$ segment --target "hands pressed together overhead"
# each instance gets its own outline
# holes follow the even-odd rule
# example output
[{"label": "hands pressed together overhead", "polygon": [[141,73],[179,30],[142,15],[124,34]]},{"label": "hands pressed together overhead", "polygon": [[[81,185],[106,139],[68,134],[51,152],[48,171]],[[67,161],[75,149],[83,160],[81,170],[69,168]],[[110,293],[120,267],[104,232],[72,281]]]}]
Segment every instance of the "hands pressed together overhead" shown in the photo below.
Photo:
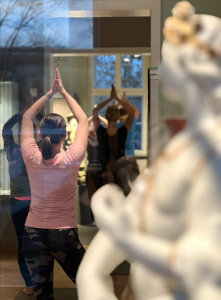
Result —
[{"label": "hands pressed together overhead", "polygon": [[110,97],[111,99],[115,99],[118,98],[116,90],[114,85],[112,85],[111,92],[110,93]]},{"label": "hands pressed together overhead", "polygon": [[119,101],[128,102],[128,101],[125,91],[123,92],[122,99],[119,98],[117,94],[116,89],[114,85],[113,84],[111,90],[110,95],[110,99],[116,99],[114,100],[118,101],[119,105],[120,104],[122,103],[119,103]]},{"label": "hands pressed together overhead", "polygon": [[61,95],[65,90],[63,86],[63,83],[62,82],[60,73],[58,68],[56,68],[55,73],[54,80],[52,88],[52,92],[54,93],[59,92]]}]

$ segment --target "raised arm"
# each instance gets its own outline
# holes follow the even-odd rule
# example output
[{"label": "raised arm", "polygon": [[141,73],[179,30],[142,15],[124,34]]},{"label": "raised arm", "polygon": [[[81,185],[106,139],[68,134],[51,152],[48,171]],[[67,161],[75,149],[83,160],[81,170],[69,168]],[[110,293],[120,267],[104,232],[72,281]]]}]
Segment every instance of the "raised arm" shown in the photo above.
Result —
[{"label": "raised arm", "polygon": [[14,142],[13,132],[13,128],[16,123],[21,123],[22,119],[22,114],[19,113],[14,115],[4,124],[2,131],[2,135],[4,142],[4,148],[6,148],[9,144]]},{"label": "raised arm", "polygon": [[[138,120],[140,114],[140,110],[133,104],[129,101],[127,97],[125,97],[121,100],[125,100],[127,103],[127,104],[131,106],[131,107],[134,111],[134,118],[135,116]],[[120,104],[118,101],[116,105],[117,105],[118,108],[120,105]]]},{"label": "raised arm", "polygon": [[34,138],[33,123],[33,121],[36,116],[42,109],[45,105],[45,104],[49,102],[49,101],[57,91],[56,84],[56,72],[52,88],[43,96],[39,99],[24,113],[22,121],[21,136],[20,135],[21,143],[24,139],[29,138]]},{"label": "raised arm", "polygon": [[107,105],[113,98],[113,85],[112,87],[109,98],[106,100],[100,103],[95,107],[94,108],[92,114],[94,125],[96,130],[100,125],[100,120],[101,122],[99,115],[99,111]]},{"label": "raised arm", "polygon": [[[98,117],[101,123],[102,122],[107,128],[108,123],[107,119],[99,115]],[[91,116],[88,118],[88,122],[92,122],[93,120],[93,116]]]},{"label": "raised arm", "polygon": [[88,136],[88,119],[86,115],[80,106],[74,98],[70,95],[68,93],[63,86],[59,70],[57,68],[56,71],[56,82],[57,90],[64,98],[78,123],[78,124],[75,135],[74,141],[77,141],[81,143],[85,148],[86,149],[87,148]]},{"label": "raised arm", "polygon": [[127,101],[127,103],[134,111],[134,118],[135,116],[138,120],[140,114],[140,110],[133,104],[129,101],[127,97],[125,97],[121,100],[124,100],[126,103]]},{"label": "raised arm", "polygon": [[119,104],[123,106],[123,107],[126,111],[128,114],[128,115],[125,121],[124,125],[127,129],[128,132],[132,126],[134,117],[135,111],[131,104],[130,104],[128,100],[125,91],[123,94],[122,99],[119,98],[116,92],[116,90],[114,86],[113,89],[113,94],[114,98]]},{"label": "raised arm", "polygon": [[106,118],[103,118],[103,117],[99,115],[100,122],[102,122],[105,126],[106,128],[108,126],[108,122]]}]

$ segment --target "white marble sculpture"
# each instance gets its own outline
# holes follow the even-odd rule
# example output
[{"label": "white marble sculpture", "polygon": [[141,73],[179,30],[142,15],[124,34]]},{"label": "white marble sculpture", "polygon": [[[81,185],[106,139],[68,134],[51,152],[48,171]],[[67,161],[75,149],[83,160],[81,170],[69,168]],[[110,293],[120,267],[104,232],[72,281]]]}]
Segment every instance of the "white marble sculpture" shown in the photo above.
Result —
[{"label": "white marble sculpture", "polygon": [[162,82],[164,95],[172,101],[181,101],[186,112],[187,122],[186,128],[174,137],[168,144],[157,160],[134,182],[131,193],[125,198],[121,190],[114,184],[105,185],[95,193],[92,202],[92,208],[100,231],[92,242],[84,258],[79,270],[77,281],[79,300],[116,300],[109,274],[118,264],[126,258],[131,262],[131,276],[133,292],[136,300],[202,300],[206,299],[221,300],[221,119],[220,114],[221,92],[221,20],[215,17],[207,15],[196,15],[192,6],[186,1],[181,1],[176,4],[172,12],[173,16],[166,20],[164,30],[165,39],[162,50],[162,61],[159,72]]}]

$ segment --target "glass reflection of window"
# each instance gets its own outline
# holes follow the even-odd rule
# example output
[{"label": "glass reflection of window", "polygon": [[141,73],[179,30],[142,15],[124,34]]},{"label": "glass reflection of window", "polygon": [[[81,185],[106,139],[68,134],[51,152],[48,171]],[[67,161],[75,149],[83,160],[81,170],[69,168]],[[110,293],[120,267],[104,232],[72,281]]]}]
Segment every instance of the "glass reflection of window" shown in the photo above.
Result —
[{"label": "glass reflection of window", "polygon": [[[70,6],[73,4],[69,1],[51,0],[32,1],[28,0],[8,0],[4,1],[0,1],[0,10],[3,16],[0,23],[1,36],[0,43],[1,47],[11,48],[16,47],[24,47],[33,48],[37,47],[56,48],[60,48],[89,49],[93,48],[93,18],[70,18],[69,15]],[[79,10],[83,10],[86,8],[82,0],[77,3],[75,0],[75,6],[78,4]],[[87,2],[87,10],[93,9],[93,0]]]},{"label": "glass reflection of window", "polygon": [[133,55],[122,55],[121,58],[121,87],[124,88],[142,88],[143,86],[143,60],[141,55],[137,54]]},{"label": "glass reflection of window", "polygon": [[100,55],[94,57],[94,88],[101,89],[107,88],[111,88],[112,83],[113,84],[115,85],[115,81],[116,73],[115,69],[116,61],[116,56],[114,55]]}]

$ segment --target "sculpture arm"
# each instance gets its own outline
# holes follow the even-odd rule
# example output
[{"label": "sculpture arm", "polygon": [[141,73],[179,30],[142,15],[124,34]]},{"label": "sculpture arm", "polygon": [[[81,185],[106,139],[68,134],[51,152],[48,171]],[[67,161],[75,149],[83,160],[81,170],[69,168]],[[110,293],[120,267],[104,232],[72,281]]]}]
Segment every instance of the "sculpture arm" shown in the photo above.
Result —
[{"label": "sculpture arm", "polygon": [[122,190],[117,185],[111,184],[107,184],[99,189],[92,197],[92,208],[95,218],[96,224],[110,235],[120,248],[124,250],[127,254],[127,258],[131,261],[139,261],[149,267],[163,274],[168,275],[168,259],[170,256],[171,246],[172,242],[168,241],[142,233],[139,229],[138,222],[139,217],[137,213],[139,209],[139,200],[143,191],[139,191],[136,186],[125,200]]},{"label": "sculpture arm", "polygon": [[[215,234],[220,227],[214,224],[213,220],[205,220],[205,227],[203,231],[197,232],[190,226],[186,232],[175,242],[163,239],[156,236],[152,236],[140,231],[133,216],[137,211],[135,207],[139,201],[140,195],[135,191],[137,197],[133,204],[130,198],[130,194],[123,202],[118,200],[121,196],[122,192],[117,186],[111,185],[105,185],[96,192],[92,199],[92,205],[93,211],[96,217],[96,223],[111,236],[118,246],[125,251],[128,259],[133,262],[138,262],[157,273],[175,280],[180,288],[186,291],[192,300],[200,300],[205,293],[209,296],[205,298],[217,300],[220,299],[221,293],[219,284],[221,276],[220,259],[220,252],[219,237],[214,240]],[[204,234],[206,228],[210,234]]]},{"label": "sculpture arm", "polygon": [[[190,231],[179,239],[174,246],[174,250],[170,264],[170,270],[172,275],[176,278],[180,285],[186,292],[188,299],[200,300],[204,298],[218,300],[221,296],[221,292],[219,283],[221,278],[220,263],[220,250],[219,239],[217,236],[213,235],[202,234],[202,232],[198,232]],[[215,233],[216,229],[211,227],[213,233]],[[206,221],[207,225],[207,230],[210,225]]]},{"label": "sculpture arm", "polygon": [[86,252],[78,270],[76,281],[78,293],[78,300],[118,300],[114,293],[114,289],[112,279],[110,275],[113,270],[121,263],[125,260],[125,253],[119,249],[107,233],[101,230],[96,234],[89,247]]}]

